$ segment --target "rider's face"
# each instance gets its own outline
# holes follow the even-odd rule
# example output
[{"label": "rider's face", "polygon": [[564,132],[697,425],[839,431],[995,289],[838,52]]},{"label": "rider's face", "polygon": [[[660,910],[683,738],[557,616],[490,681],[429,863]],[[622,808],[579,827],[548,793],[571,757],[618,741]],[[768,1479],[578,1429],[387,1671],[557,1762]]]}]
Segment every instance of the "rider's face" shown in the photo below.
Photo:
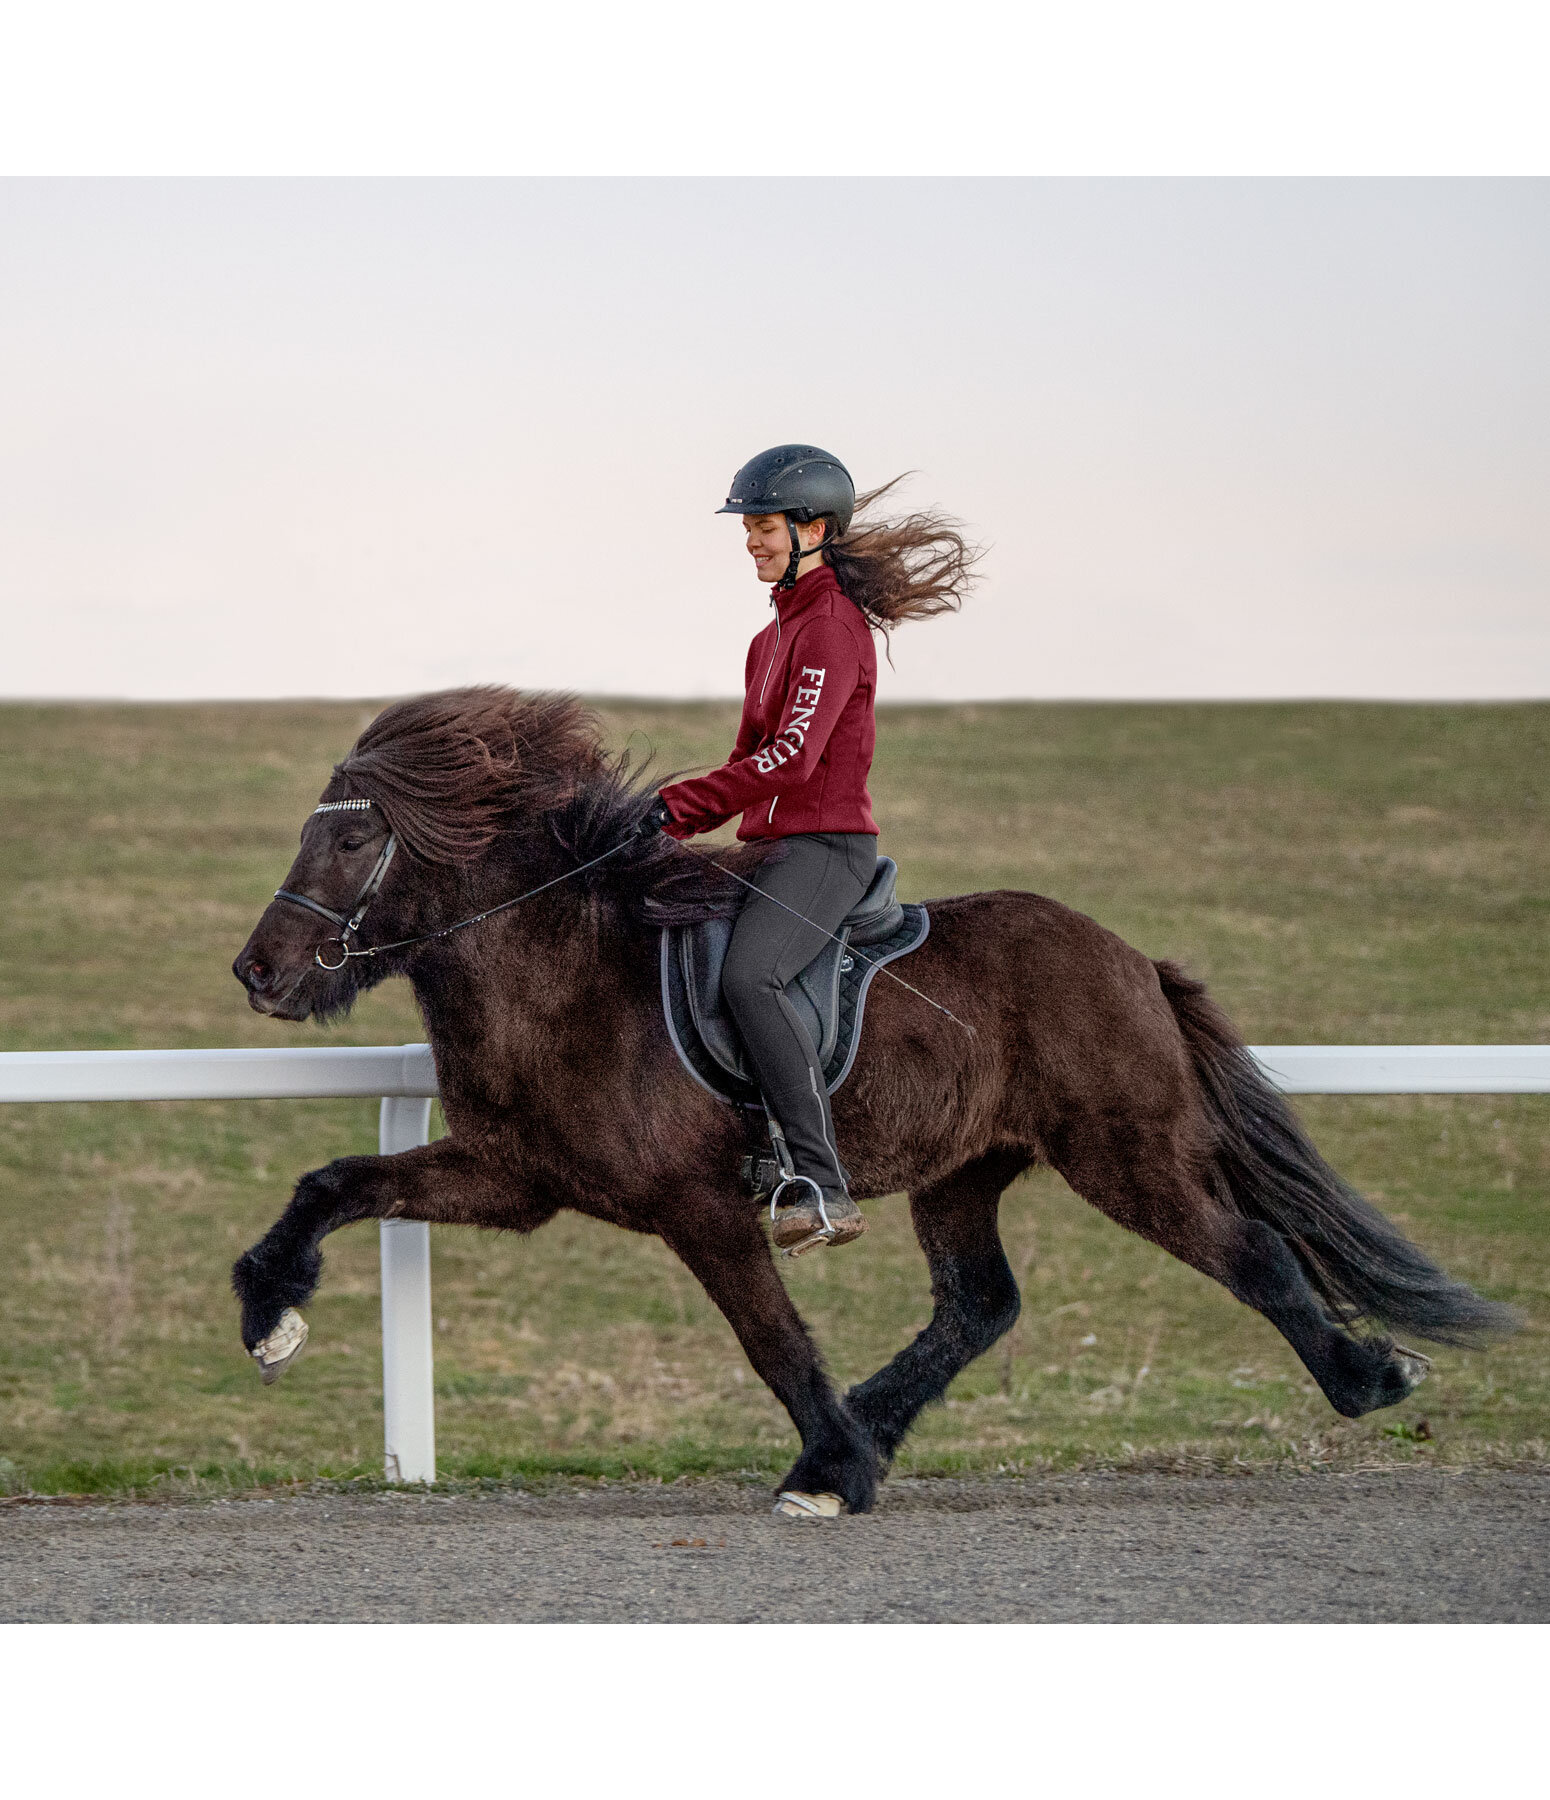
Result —
[{"label": "rider's face", "polygon": [[[758,580],[772,585],[784,575],[791,549],[786,517],[782,514],[742,515],[748,551],[754,559]],[[797,526],[799,540],[804,550],[815,548],[823,536],[825,527],[822,521]]]}]

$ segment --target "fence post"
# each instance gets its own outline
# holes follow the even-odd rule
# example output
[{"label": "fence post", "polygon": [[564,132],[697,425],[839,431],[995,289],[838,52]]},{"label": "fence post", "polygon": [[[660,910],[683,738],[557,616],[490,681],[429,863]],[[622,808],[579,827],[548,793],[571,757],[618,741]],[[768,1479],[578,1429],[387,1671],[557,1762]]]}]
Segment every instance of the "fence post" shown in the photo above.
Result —
[{"label": "fence post", "polygon": [[[435,1482],[435,1449],[429,1225],[416,1221],[382,1220],[380,1234],[385,1454],[385,1476],[390,1482]],[[381,1100],[378,1147],[383,1154],[397,1153],[429,1142],[430,1099],[386,1097]]]}]

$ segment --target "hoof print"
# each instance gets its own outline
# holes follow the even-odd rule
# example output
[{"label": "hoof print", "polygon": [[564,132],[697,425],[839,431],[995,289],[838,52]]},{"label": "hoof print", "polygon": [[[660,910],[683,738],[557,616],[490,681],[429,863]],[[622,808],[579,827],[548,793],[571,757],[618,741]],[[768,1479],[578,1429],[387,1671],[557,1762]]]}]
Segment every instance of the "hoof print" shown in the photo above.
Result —
[{"label": "hoof print", "polygon": [[273,1331],[250,1352],[258,1364],[262,1382],[266,1385],[273,1384],[300,1356],[308,1338],[308,1327],[295,1308],[286,1308]]}]

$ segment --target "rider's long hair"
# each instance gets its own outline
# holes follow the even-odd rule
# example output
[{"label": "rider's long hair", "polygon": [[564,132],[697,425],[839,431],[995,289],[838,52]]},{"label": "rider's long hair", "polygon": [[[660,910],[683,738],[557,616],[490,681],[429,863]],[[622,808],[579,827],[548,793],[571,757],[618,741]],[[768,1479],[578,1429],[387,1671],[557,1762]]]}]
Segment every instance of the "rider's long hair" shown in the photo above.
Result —
[{"label": "rider's long hair", "polygon": [[958,610],[976,577],[974,567],[984,550],[965,540],[955,520],[932,508],[898,517],[869,519],[862,517],[905,479],[901,476],[857,497],[852,524],[841,539],[823,545],[823,558],[833,570],[840,587],[873,626],[887,633],[897,624]]}]

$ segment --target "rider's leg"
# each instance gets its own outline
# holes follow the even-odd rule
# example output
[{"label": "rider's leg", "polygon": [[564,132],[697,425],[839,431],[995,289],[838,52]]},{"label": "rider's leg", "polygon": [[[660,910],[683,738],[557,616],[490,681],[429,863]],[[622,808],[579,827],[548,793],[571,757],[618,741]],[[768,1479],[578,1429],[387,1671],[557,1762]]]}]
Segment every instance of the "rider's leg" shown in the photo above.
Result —
[{"label": "rider's leg", "polygon": [[813,834],[789,837],[758,873],[762,893],[750,895],[738,919],[724,965],[723,992],[764,1092],[785,1133],[796,1173],[820,1188],[823,1202],[805,1182],[787,1193],[796,1203],[779,1214],[775,1240],[788,1248],[823,1230],[826,1215],[834,1235],[821,1241],[845,1242],[865,1228],[863,1219],[846,1193],[822,1071],[812,1041],[787,997],[784,987],[813,960],[869,886],[876,869],[876,839],[866,834]]}]

